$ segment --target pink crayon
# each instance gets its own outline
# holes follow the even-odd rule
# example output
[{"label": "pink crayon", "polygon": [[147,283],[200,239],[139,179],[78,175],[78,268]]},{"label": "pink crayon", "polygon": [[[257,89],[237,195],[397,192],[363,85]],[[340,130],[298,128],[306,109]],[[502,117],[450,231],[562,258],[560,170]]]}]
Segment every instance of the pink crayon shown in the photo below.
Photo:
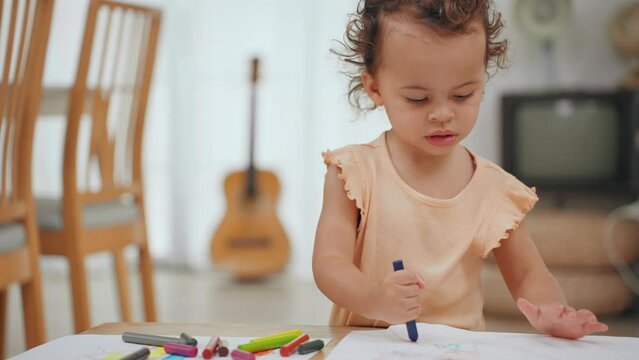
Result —
[{"label": "pink crayon", "polygon": [[234,349],[230,354],[232,359],[235,360],[254,360],[257,358],[256,357],[253,353],[244,351],[239,349]]},{"label": "pink crayon", "polygon": [[164,349],[166,353],[171,354],[184,356],[189,357],[196,357],[199,349],[195,346],[176,343],[168,342],[164,344]]}]

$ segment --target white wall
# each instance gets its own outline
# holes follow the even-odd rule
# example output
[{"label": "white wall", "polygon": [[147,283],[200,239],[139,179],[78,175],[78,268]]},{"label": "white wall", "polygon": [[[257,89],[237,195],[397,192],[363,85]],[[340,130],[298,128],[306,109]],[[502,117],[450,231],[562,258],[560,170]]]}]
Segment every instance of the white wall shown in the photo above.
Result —
[{"label": "white wall", "polygon": [[[320,155],[321,151],[350,143],[370,141],[387,127],[383,112],[376,111],[355,122],[357,114],[349,108],[345,97],[346,79],[338,72],[340,68],[336,58],[328,52],[333,39],[341,39],[348,13],[354,11],[356,0],[326,0],[322,2],[293,0],[241,0],[231,1],[179,0],[146,0],[165,9],[160,48],[146,131],[145,163],[148,223],[152,249],[157,259],[198,267],[209,267],[208,249],[212,232],[224,213],[224,200],[221,185],[227,173],[247,165],[247,141],[249,57],[259,55],[263,62],[258,102],[258,124],[257,161],[259,166],[275,171],[281,180],[283,191],[278,211],[292,243],[293,255],[288,271],[300,277],[311,278],[310,263],[315,226],[320,210],[324,168]],[[574,22],[557,40],[557,85],[567,88],[608,88],[614,86],[624,72],[623,64],[615,55],[607,40],[605,27],[615,10],[632,0],[574,0]],[[544,87],[537,45],[518,31],[512,21],[513,1],[499,0],[496,5],[504,14],[512,50],[512,67],[488,82],[478,126],[466,143],[488,159],[499,161],[498,98],[503,91]],[[46,84],[70,84],[73,79],[87,0],[57,0],[45,77]],[[47,121],[38,125],[34,174],[36,191],[59,194],[59,177],[51,176],[61,165],[61,134],[63,122]]]}]

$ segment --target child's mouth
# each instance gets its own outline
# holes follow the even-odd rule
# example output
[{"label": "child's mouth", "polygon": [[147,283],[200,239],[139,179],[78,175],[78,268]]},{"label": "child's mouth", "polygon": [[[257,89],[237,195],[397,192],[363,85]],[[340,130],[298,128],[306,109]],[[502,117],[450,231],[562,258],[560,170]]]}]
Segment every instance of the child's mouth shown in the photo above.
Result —
[{"label": "child's mouth", "polygon": [[458,135],[454,134],[447,134],[445,135],[437,135],[427,136],[425,137],[428,142],[432,145],[441,147],[446,146],[447,146],[454,143]]}]

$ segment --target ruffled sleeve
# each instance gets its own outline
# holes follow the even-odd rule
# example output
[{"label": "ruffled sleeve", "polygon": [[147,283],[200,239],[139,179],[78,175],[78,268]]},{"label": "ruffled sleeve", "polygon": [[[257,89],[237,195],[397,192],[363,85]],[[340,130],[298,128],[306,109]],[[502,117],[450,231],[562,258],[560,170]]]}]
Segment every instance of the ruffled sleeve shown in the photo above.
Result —
[{"label": "ruffled sleeve", "polygon": [[363,165],[357,151],[355,146],[348,146],[335,150],[328,150],[322,153],[323,161],[327,166],[335,166],[338,170],[338,178],[344,181],[344,188],[348,198],[355,201],[357,207],[360,211],[362,215],[366,215],[366,178],[363,169]]},{"label": "ruffled sleeve", "polygon": [[488,223],[484,237],[484,247],[483,256],[484,258],[494,249],[500,246],[502,240],[509,238],[509,233],[516,229],[529,211],[533,208],[538,199],[535,188],[530,188],[512,176],[506,183],[501,195],[501,199],[495,207],[495,213],[488,219]]}]

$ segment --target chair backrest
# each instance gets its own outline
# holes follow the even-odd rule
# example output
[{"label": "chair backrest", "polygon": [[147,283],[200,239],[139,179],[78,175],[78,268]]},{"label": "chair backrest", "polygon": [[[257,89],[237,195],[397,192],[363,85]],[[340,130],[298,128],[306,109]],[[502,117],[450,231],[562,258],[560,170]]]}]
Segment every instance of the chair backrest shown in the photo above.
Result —
[{"label": "chair backrest", "polygon": [[44,63],[52,13],[53,0],[0,0],[0,223],[24,220],[31,195],[31,162],[34,127],[38,112],[41,94]]},{"label": "chair backrest", "polygon": [[124,194],[142,195],[142,173],[141,169],[143,130],[161,20],[161,12],[155,9],[107,0],[91,0],[89,7],[76,78],[70,98],[64,155],[64,197],[77,196],[83,201],[104,201],[116,199]]}]

